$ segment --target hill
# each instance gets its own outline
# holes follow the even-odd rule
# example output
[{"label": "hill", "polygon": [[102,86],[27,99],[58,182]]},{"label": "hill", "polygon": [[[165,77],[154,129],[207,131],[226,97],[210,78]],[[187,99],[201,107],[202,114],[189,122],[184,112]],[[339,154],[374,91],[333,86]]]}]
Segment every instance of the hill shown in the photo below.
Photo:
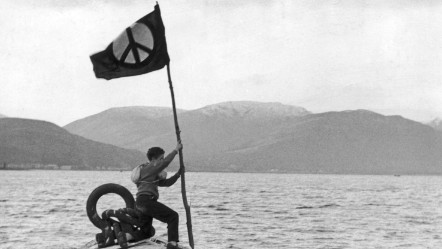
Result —
[{"label": "hill", "polygon": [[115,168],[115,169],[132,168],[145,160],[145,156],[139,151],[123,149],[118,147],[89,140],[76,135],[71,134],[64,129],[49,122],[25,119],[11,118],[2,118],[0,121],[0,163],[27,163],[46,164],[71,165],[76,169]]},{"label": "hill", "polygon": [[[173,114],[172,109],[165,107],[122,107],[118,108],[113,108],[91,116],[75,121],[63,127],[72,133],[97,141],[115,145],[121,147],[135,149],[143,148],[140,140],[146,139],[148,135],[152,136],[155,132],[158,137],[159,136],[169,133],[174,130],[173,120],[165,123],[162,122],[162,117],[168,117],[167,120],[170,120]],[[183,110],[177,110],[178,114],[184,112]],[[149,139],[145,142],[149,143]]]},{"label": "hill", "polygon": [[[312,114],[302,108],[272,103],[238,102],[228,102],[181,113],[179,119],[185,151],[185,159],[188,170],[205,171],[271,172],[315,173],[366,174],[442,174],[442,133],[438,132],[426,125],[397,116],[385,116],[369,111],[361,110]],[[163,116],[153,120],[152,123],[164,125],[153,129],[149,133],[129,134],[139,138],[136,142],[120,141],[125,147],[145,151],[148,147],[156,145],[163,147],[167,150],[172,149],[176,140],[172,118]],[[109,122],[103,122],[103,130],[115,126]],[[105,137],[113,137],[110,132]],[[89,137],[88,133],[83,135]],[[119,138],[125,136],[120,134]]]},{"label": "hill", "polygon": [[[270,119],[248,120],[237,118],[226,118],[220,115],[216,115],[208,119],[190,117],[188,112],[179,117],[182,121],[183,139],[186,145],[186,157],[188,161],[195,169],[213,171],[266,172],[324,173],[355,174],[442,174],[442,135],[427,126],[398,116],[386,116],[363,110],[336,112]],[[162,138],[169,141],[172,137]]]},{"label": "hill", "polygon": [[8,117],[2,114],[0,114],[0,118],[5,118]]},{"label": "hill", "polygon": [[429,127],[413,121],[397,116],[389,117],[366,111],[358,110],[359,111],[335,112],[309,115],[295,120],[291,120],[280,126],[277,132],[268,135],[266,139],[261,139],[250,144],[243,149],[233,149],[213,158],[207,162],[210,166],[222,160],[224,165],[242,171],[262,171],[316,173],[374,174],[442,174],[442,136]]},{"label": "hill", "polygon": [[[172,115],[172,110],[169,108],[161,108],[164,115],[160,115],[154,116],[150,115],[152,109],[156,110],[158,107],[127,107],[123,108],[114,108],[74,122],[63,127],[72,133],[83,136],[93,140],[113,144],[122,147],[144,151],[148,148],[154,145],[162,146],[166,148],[172,145],[176,141],[174,123]],[[212,136],[213,131],[219,133],[220,138],[227,138],[227,140],[222,142],[225,148],[229,148],[231,143],[238,141],[230,136],[224,136],[223,133],[236,134],[237,137],[244,137],[247,132],[247,126],[241,126],[242,123],[254,124],[254,122],[271,121],[303,115],[309,113],[305,109],[278,103],[266,103],[242,101],[240,102],[227,102],[209,106],[191,111],[178,110],[180,128],[183,132],[182,135],[187,138],[195,130],[203,136]],[[220,120],[226,121],[233,124],[238,124],[236,131],[228,130],[228,125],[221,130],[217,125]],[[208,146],[200,139],[191,135],[196,141],[193,143],[202,154]],[[137,112],[133,111],[135,108]]]}]

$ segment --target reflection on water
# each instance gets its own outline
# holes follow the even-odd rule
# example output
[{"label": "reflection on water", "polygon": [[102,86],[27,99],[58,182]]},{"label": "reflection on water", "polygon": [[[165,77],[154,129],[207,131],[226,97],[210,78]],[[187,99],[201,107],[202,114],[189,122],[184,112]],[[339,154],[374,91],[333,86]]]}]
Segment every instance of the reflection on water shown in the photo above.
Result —
[{"label": "reflection on water", "polygon": [[[220,173],[186,173],[188,197],[192,210],[192,222],[196,248],[214,249],[221,248],[394,248],[442,248],[442,176],[363,176],[252,174]],[[134,193],[136,189],[127,172],[35,171],[0,171],[0,234],[1,248],[77,248],[92,240],[98,231],[86,217],[85,204],[89,194],[99,185],[111,182],[121,184]],[[169,188],[160,189],[160,201],[180,213],[180,239],[187,242],[186,224],[179,183]],[[117,195],[108,195],[99,200],[99,213],[107,208],[124,207],[124,202]],[[166,236],[166,225],[154,221],[158,235]]]}]

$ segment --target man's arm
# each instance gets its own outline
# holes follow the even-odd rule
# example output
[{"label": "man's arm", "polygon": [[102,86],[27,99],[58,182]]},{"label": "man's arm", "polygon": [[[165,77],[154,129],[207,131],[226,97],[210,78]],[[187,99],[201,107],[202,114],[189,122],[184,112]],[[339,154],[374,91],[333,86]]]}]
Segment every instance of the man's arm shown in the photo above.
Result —
[{"label": "man's arm", "polygon": [[158,174],[166,168],[167,168],[170,163],[171,163],[175,156],[178,152],[175,150],[174,150],[166,156],[163,160],[159,161],[156,165],[151,165],[153,166],[149,167],[149,174],[152,175],[156,175]]},{"label": "man's arm", "polygon": [[168,187],[173,185],[178,180],[181,175],[181,170],[182,172],[181,168],[176,174],[171,177],[167,179],[159,180],[159,185],[157,186],[164,187]]},{"label": "man's arm", "polygon": [[182,149],[182,144],[180,143],[178,143],[175,150],[174,150],[167,155],[164,159],[160,161],[155,165],[150,166],[148,174],[151,175],[156,175],[158,174],[166,168],[167,168],[174,158],[178,153],[179,150]]}]

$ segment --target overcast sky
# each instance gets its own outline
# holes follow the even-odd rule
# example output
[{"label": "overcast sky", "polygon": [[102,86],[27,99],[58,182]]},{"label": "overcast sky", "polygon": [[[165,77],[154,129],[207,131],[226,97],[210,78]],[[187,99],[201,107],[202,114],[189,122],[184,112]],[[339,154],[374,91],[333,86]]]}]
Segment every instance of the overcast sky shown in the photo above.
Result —
[{"label": "overcast sky", "polygon": [[[177,107],[184,109],[194,109],[218,102],[244,100],[276,102],[301,106],[313,112],[336,111],[352,109],[368,109],[387,115],[395,114],[419,121],[428,121],[442,115],[442,2],[435,0],[330,0],[326,1],[228,0],[181,0],[177,1],[159,1],[165,26]],[[145,0],[63,0],[1,0],[0,5],[0,67],[2,72],[0,90],[0,115],[46,120],[62,125],[112,107],[129,106],[171,106],[166,69],[140,76],[106,81],[94,78],[89,55],[102,50],[129,25],[153,10],[155,1]]]}]

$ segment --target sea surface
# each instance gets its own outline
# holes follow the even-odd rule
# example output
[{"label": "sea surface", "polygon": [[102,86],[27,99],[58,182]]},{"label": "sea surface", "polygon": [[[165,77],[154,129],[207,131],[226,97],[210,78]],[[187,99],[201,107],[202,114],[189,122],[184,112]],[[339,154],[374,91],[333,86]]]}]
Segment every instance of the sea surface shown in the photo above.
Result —
[{"label": "sea surface", "polygon": [[[187,172],[186,177],[187,196],[192,210],[192,219],[195,248],[205,249],[228,248],[337,248],[436,248],[442,248],[442,176],[384,176],[362,175],[317,175],[238,173],[197,173]],[[104,183],[116,183],[124,186],[134,193],[135,187],[130,180],[130,172],[74,171],[12,171],[2,170],[0,174],[0,248],[78,248],[91,241],[99,231],[88,219],[85,208],[87,198],[93,189]],[[181,196],[180,181],[173,186],[160,189],[160,201],[180,213],[180,237],[183,242],[188,242],[185,213]],[[99,212],[109,208],[124,208],[124,203],[119,196],[112,194],[100,199],[98,205]],[[166,225],[155,220],[154,224],[158,235],[166,238]]]}]

